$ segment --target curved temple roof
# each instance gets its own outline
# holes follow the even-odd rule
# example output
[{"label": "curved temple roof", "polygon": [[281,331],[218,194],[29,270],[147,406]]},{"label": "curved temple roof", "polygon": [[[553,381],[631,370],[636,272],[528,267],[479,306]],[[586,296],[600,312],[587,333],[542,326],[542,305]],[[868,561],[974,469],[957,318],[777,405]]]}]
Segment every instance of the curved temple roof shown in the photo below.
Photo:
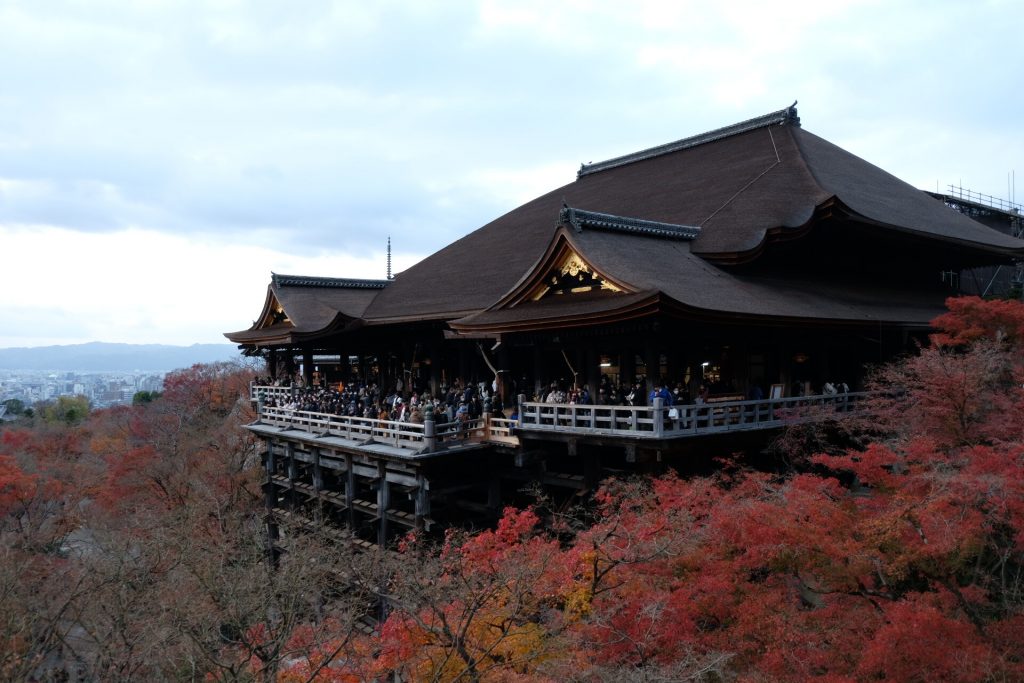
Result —
[{"label": "curved temple roof", "polygon": [[[487,310],[451,321],[451,328],[462,333],[489,333],[549,327],[570,327],[601,319],[627,319],[641,314],[668,312],[693,318],[729,321],[757,319],[766,322],[784,322],[822,320],[843,324],[896,323],[923,326],[943,311],[943,297],[919,291],[867,284],[852,288],[841,283],[831,283],[808,277],[791,276],[773,278],[745,276],[714,266],[691,252],[692,243],[597,232],[576,234],[564,228],[555,235],[549,254],[570,248],[595,271],[621,285],[621,290],[527,301],[521,297],[507,296]],[[543,258],[532,272],[535,278],[525,278],[512,292],[524,291],[547,273]]]},{"label": "curved temple roof", "polygon": [[352,321],[361,319],[374,297],[391,282],[387,280],[352,279],[272,274],[263,310],[259,317],[248,330],[225,334],[230,340],[240,344],[264,345],[294,343],[302,339],[339,330]]},{"label": "curved temple roof", "polygon": [[[513,304],[507,296],[531,276],[557,238],[564,239],[613,281],[630,284],[630,291],[613,295],[644,299],[642,308],[657,299],[659,306],[678,306],[689,314],[768,317],[784,319],[885,320],[925,323],[935,312],[936,298],[864,285],[853,291],[818,281],[747,277],[719,266],[756,260],[774,240],[810,234],[828,213],[843,215],[847,224],[957,250],[976,261],[999,263],[1024,256],[1024,241],[999,233],[955,211],[881,169],[802,129],[795,106],[704,134],[582,167],[575,181],[527,203],[458,240],[388,281],[343,281],[322,277],[303,284],[275,275],[263,316],[275,295],[295,326],[291,335],[338,329],[357,317],[368,325],[430,319],[451,321],[455,330],[482,330],[528,317],[527,308],[539,316],[566,306],[552,300]],[[591,303],[574,296],[575,303],[595,314],[618,306],[612,297],[598,297]],[[241,344],[261,334],[256,326],[249,331],[227,335]],[[264,337],[276,323],[261,318]],[[357,282],[376,283],[363,289]]]}]

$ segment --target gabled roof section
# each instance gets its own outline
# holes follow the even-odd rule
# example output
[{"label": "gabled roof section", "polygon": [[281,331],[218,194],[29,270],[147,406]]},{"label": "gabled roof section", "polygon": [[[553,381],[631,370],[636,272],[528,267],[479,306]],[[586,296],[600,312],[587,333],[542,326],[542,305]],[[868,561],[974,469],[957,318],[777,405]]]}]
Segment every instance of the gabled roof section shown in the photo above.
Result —
[{"label": "gabled roof section", "polygon": [[650,277],[640,287],[632,281],[632,273],[643,274],[642,264],[633,263],[636,269],[630,267],[630,254],[661,254],[659,261],[670,270],[678,257],[677,246],[692,241],[699,233],[699,228],[583,210],[563,205],[555,233],[543,255],[532,265],[513,288],[484,311],[449,322],[454,332],[467,334],[569,327],[632,319],[660,312],[663,300],[656,287],[650,287]]},{"label": "gabled roof section", "polygon": [[[715,266],[691,252],[692,242],[639,238],[616,232],[586,231],[577,235],[563,228],[556,243],[570,246],[609,278],[629,278],[629,290],[614,294],[592,291],[573,296],[546,296],[536,299],[510,292],[505,303],[452,321],[448,324],[458,334],[478,336],[604,324],[662,314],[697,321],[760,323],[768,325],[809,325],[826,324],[855,326],[893,324],[925,327],[942,311],[946,292],[933,289],[914,289],[871,283],[832,282],[800,273],[781,273],[773,277],[742,274]],[[532,279],[516,288],[520,292],[527,290]]]},{"label": "gabled roof section", "polygon": [[374,297],[391,283],[387,280],[353,279],[272,274],[262,313],[248,330],[224,334],[231,340],[246,345],[291,345],[341,330],[362,317]]},{"label": "gabled roof section", "polygon": [[579,233],[585,228],[603,230],[670,239],[692,240],[699,236],[701,230],[700,226],[690,226],[653,221],[577,209],[564,205],[559,214],[559,224],[572,226]]},{"label": "gabled roof section", "polygon": [[[525,302],[533,302],[559,295],[635,293],[637,289],[624,280],[611,277],[594,266],[588,258],[573,242],[568,229],[564,226],[559,228],[542,257],[527,271],[515,286],[487,310],[495,310],[514,307]],[[574,281],[578,278],[579,287],[574,287]]]},{"label": "gabled roof section", "polygon": [[582,164],[577,174],[578,178],[591,174],[705,144],[760,128],[782,125],[801,125],[794,100],[793,105],[784,109],[694,136],[603,161],[589,164]]}]

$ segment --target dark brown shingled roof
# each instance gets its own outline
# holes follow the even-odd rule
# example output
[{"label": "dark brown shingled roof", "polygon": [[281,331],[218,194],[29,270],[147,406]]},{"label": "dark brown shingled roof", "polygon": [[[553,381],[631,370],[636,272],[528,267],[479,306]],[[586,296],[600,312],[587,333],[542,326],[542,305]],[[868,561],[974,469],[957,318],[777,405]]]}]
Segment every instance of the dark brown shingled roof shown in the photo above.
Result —
[{"label": "dark brown shingled roof", "polygon": [[553,297],[534,302],[528,300],[509,307],[499,307],[453,321],[450,326],[459,331],[493,332],[575,325],[578,317],[605,318],[633,318],[643,305],[645,312],[667,311],[701,317],[759,319],[767,323],[774,321],[810,322],[824,319],[839,323],[904,323],[924,325],[944,310],[944,293],[919,291],[867,284],[855,287],[808,278],[738,275],[712,265],[691,252],[691,243],[609,232],[571,232],[564,228],[555,238],[556,242],[565,241],[596,270],[630,286],[636,293],[600,293]]},{"label": "dark brown shingled roof", "polygon": [[[242,344],[273,344],[286,343],[337,330],[347,322],[362,318],[367,307],[376,295],[390,283],[385,280],[373,280],[283,275],[272,273],[272,279],[268,289],[263,311],[249,330],[224,334],[232,341]],[[275,321],[273,313],[278,303],[287,317],[287,321]]]},{"label": "dark brown shingled roof", "polygon": [[[380,292],[365,312],[369,324],[416,318],[454,319],[490,307],[512,289],[544,253],[554,235],[563,203],[592,212],[682,226],[701,227],[700,234],[691,244],[660,240],[651,251],[651,273],[634,272],[633,243],[618,242],[621,273],[643,281],[639,288],[659,289],[674,297],[679,282],[686,282],[690,292],[679,300],[714,309],[766,312],[768,306],[779,305],[778,315],[818,315],[863,318],[882,315],[882,311],[862,309],[840,297],[833,305],[813,295],[814,306],[780,296],[766,298],[768,286],[725,273],[705,261],[728,263],[755,258],[768,241],[814,228],[816,212],[824,207],[844,207],[853,220],[989,254],[993,261],[1024,254],[1024,243],[975,222],[880,169],[800,128],[795,110],[789,109],[700,136],[584,168],[578,180],[533,200],[473,232],[398,275],[392,286]],[[825,285],[816,281],[811,289],[825,293]],[[720,282],[729,282],[727,292],[715,289]]]},{"label": "dark brown shingled roof", "polygon": [[514,330],[521,327],[527,329],[540,329],[548,326],[565,327],[597,324],[605,317],[616,320],[628,319],[657,312],[659,294],[655,289],[633,293],[613,294],[583,294],[571,296],[550,297],[536,302],[523,303],[515,307],[490,310],[453,321],[451,325],[455,330],[488,329]]},{"label": "dark brown shingled roof", "polygon": [[794,135],[801,152],[817,182],[828,193],[836,196],[847,206],[861,216],[888,226],[896,230],[919,234],[959,243],[965,246],[976,245],[1003,253],[1022,255],[1022,241],[992,229],[937,201],[926,192],[919,190],[881,169],[806,131],[796,130]]}]

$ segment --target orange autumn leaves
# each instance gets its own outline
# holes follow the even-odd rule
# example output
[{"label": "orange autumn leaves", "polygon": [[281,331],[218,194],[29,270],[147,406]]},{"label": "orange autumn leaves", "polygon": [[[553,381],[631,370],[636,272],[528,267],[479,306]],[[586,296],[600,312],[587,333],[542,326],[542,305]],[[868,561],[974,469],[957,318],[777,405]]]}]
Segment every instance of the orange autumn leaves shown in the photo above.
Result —
[{"label": "orange autumn leaves", "polygon": [[[0,672],[8,679],[27,674],[61,647],[67,613],[98,633],[137,637],[131,649],[97,636],[96,675],[113,680],[121,670],[158,680],[187,660],[208,680],[371,681],[538,681],[704,680],[709,681],[1024,681],[1024,417],[1021,397],[1024,306],[962,298],[938,322],[935,343],[880,373],[872,418],[855,425],[858,447],[789,454],[800,468],[777,473],[726,461],[714,476],[608,480],[579,514],[562,515],[543,508],[507,509],[494,530],[451,532],[435,547],[422,537],[409,537],[396,552],[358,560],[341,545],[288,537],[290,557],[271,575],[259,544],[260,504],[252,442],[245,442],[245,374],[201,366],[172,377],[164,397],[144,406],[101,412],[79,424],[7,429],[0,438],[0,515],[7,554],[0,585],[12,587],[0,609]],[[69,532],[84,527],[95,533],[96,549],[110,537],[132,552],[107,558],[130,565],[123,570],[94,563],[102,556],[60,552]],[[48,602],[66,598],[73,609],[41,623],[48,603],[37,598],[51,577],[76,578],[79,594],[44,594]],[[133,598],[111,624],[88,610],[113,607],[123,595]],[[372,636],[355,629],[357,615],[383,617]]]},{"label": "orange autumn leaves", "polygon": [[820,681],[979,681],[1024,679],[1024,460],[1021,379],[1024,308],[1020,303],[950,300],[951,312],[938,320],[935,344],[885,370],[865,447],[811,458],[809,470],[778,475],[729,467],[709,478],[609,481],[597,495],[591,521],[568,532],[557,522],[546,531],[533,511],[508,510],[498,528],[444,548],[448,562],[432,580],[456,589],[431,593],[432,604],[412,609],[398,601],[382,632],[380,665],[411,680],[523,681],[652,679]]}]

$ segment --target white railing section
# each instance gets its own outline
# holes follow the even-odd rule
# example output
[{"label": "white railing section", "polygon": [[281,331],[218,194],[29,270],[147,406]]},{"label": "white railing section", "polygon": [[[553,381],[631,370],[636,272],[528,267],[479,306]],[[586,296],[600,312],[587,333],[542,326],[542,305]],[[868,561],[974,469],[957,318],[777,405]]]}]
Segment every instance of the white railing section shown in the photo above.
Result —
[{"label": "white railing section", "polygon": [[459,442],[478,443],[485,440],[487,430],[484,418],[438,423],[432,421],[417,423],[348,416],[268,406],[260,406],[260,420],[263,424],[302,431],[318,436],[333,436],[359,442],[372,442],[424,452],[431,452]]},{"label": "white railing section", "polygon": [[485,440],[490,443],[496,443],[512,445],[519,445],[519,439],[514,434],[514,430],[518,425],[518,421],[504,418],[492,418],[488,419],[487,432]]},{"label": "white railing section", "polygon": [[272,399],[277,400],[291,400],[293,396],[293,387],[289,386],[261,385],[254,383],[250,383],[250,400],[255,403]]},{"label": "white railing section", "polygon": [[[464,421],[412,423],[298,410],[260,404],[260,421],[264,424],[303,431],[316,436],[334,436],[358,442],[384,444],[423,453],[433,452],[464,444],[489,443],[518,446],[520,442],[517,432],[554,432],[573,435],[606,435],[646,439],[675,438],[708,433],[764,429],[802,422],[819,421],[858,410],[870,392],[856,392],[841,394],[739,401],[724,401],[666,407],[656,398],[654,406],[641,407],[557,404],[521,402],[518,420],[485,416]],[[288,387],[265,387],[280,390]]]},{"label": "white railing section", "polygon": [[519,428],[525,431],[539,431],[626,436],[638,438],[664,438],[716,432],[764,429],[800,422],[821,420],[839,414],[854,412],[869,392],[854,392],[841,394],[740,401],[714,402],[666,407],[656,398],[654,406],[637,407],[554,404],[526,402],[521,404]]},{"label": "white railing section", "polygon": [[335,436],[351,440],[364,441],[371,439],[378,442],[399,447],[413,447],[424,443],[424,425],[420,424],[349,416],[345,416],[277,407],[262,406],[259,419],[265,424],[304,431],[321,436]]}]

